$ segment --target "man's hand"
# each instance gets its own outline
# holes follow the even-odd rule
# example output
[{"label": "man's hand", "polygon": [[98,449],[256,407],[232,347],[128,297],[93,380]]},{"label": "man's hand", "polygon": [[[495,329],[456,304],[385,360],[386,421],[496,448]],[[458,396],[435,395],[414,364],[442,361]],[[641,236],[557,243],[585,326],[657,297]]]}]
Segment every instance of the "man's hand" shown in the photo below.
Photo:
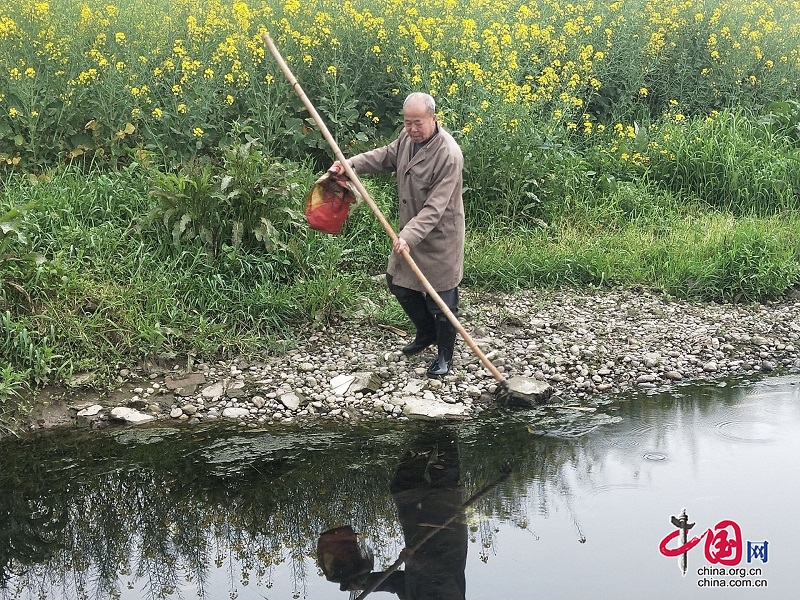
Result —
[{"label": "man's hand", "polygon": [[[345,168],[340,161],[336,160],[327,171],[333,174],[333,175],[337,175],[345,172]],[[352,165],[351,166],[352,169]]]},{"label": "man's hand", "polygon": [[394,252],[402,255],[402,253],[410,249],[408,244],[403,238],[397,237],[393,244],[393,248]]}]

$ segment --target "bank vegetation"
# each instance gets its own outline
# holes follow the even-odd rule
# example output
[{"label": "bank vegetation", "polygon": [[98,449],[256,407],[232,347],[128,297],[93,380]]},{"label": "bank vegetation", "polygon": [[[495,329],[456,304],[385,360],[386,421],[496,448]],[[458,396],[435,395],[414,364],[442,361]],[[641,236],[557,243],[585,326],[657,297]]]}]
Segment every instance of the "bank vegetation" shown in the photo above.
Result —
[{"label": "bank vegetation", "polygon": [[[404,94],[418,89],[435,95],[441,124],[456,136],[465,154],[465,198],[468,226],[465,286],[488,290],[524,290],[544,286],[643,286],[697,301],[754,302],[781,297],[800,280],[800,7],[796,0],[707,2],[667,0],[569,4],[553,0],[456,3],[451,0],[345,2],[146,0],[15,3],[0,1],[0,330],[0,427],[11,428],[37,385],[70,381],[75,373],[94,373],[99,383],[118,365],[194,354],[206,358],[280,351],[299,328],[340,318],[361,307],[365,295],[378,305],[377,321],[405,326],[401,312],[369,284],[382,271],[391,245],[374,217],[361,205],[338,237],[310,232],[302,216],[305,194],[333,156],[260,41],[268,30],[347,155],[382,144],[397,134]],[[392,179],[370,178],[366,185],[391,221],[396,218]]]}]

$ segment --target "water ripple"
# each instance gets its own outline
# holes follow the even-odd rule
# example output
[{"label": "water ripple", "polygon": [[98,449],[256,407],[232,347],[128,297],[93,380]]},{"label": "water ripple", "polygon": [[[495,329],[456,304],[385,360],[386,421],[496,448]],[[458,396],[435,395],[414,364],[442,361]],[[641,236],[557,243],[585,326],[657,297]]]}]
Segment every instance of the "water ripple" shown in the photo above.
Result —
[{"label": "water ripple", "polygon": [[752,421],[722,421],[714,425],[715,431],[722,438],[733,441],[748,443],[768,442],[776,439],[776,430],[774,426],[767,423]]},{"label": "water ripple", "polygon": [[644,459],[652,461],[663,461],[667,460],[667,455],[663,453],[657,452],[647,452],[642,455]]}]

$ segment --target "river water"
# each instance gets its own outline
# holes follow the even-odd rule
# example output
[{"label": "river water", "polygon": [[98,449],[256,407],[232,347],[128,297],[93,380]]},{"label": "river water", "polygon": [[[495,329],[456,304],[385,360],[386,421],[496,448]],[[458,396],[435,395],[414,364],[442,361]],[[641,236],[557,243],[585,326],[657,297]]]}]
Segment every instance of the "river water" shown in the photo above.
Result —
[{"label": "river water", "polygon": [[[166,598],[348,600],[358,593],[340,590],[339,580],[353,577],[363,589],[396,560],[404,546],[419,545],[408,561],[382,584],[389,591],[370,593],[373,598],[500,599],[791,598],[800,579],[792,558],[800,524],[793,515],[800,493],[800,375],[789,375],[759,380],[682,386],[669,393],[620,396],[596,411],[548,407],[522,412],[485,414],[475,421],[443,425],[429,422],[257,430],[222,424],[57,432],[0,443],[0,599]],[[692,528],[686,531],[687,547],[673,521],[685,509]],[[350,526],[355,538],[335,537],[329,529]],[[319,540],[328,579],[317,561]]]}]

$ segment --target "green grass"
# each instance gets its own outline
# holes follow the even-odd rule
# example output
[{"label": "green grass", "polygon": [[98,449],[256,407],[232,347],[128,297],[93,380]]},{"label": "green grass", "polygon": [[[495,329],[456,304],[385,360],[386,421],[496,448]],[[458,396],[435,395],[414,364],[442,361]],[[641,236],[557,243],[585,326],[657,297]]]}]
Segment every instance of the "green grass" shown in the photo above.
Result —
[{"label": "green grass", "polygon": [[[779,297],[800,280],[800,107],[797,8],[785,0],[743,11],[741,2],[715,10],[699,2],[667,2],[665,6],[573,5],[568,12],[548,0],[531,9],[521,2],[462,4],[455,15],[442,0],[419,2],[412,14],[403,3],[317,1],[299,5],[205,2],[142,3],[126,0],[118,7],[90,0],[87,4],[5,3],[0,55],[0,166],[0,430],[25,411],[20,403],[28,386],[67,380],[74,371],[96,371],[104,381],[116,365],[192,354],[207,358],[276,352],[292,344],[298,330],[358,311],[375,322],[408,328],[407,319],[374,276],[384,271],[390,241],[364,205],[355,209],[340,237],[309,232],[302,219],[304,192],[333,155],[260,42],[261,26],[269,28],[297,77],[347,154],[371,148],[396,135],[404,93],[419,89],[435,95],[442,124],[455,134],[465,153],[465,205],[468,221],[465,285],[488,292],[536,287],[645,285],[684,299],[755,302]],[[368,182],[379,207],[396,223],[393,179],[381,176]],[[205,23],[202,35],[190,24]]]},{"label": "green grass", "polygon": [[800,216],[793,213],[760,219],[755,217],[737,219],[730,215],[711,212],[699,212],[693,215],[674,214],[669,228],[649,221],[633,220],[623,227],[602,228],[596,223],[563,224],[560,228],[505,232],[474,232],[468,239],[466,274],[466,285],[486,289],[518,290],[538,286],[596,286],[643,285],[661,290],[676,297],[718,301],[763,300],[777,298],[800,281]]},{"label": "green grass", "polygon": [[[34,382],[65,379],[72,371],[107,371],[113,364],[134,362],[148,357],[193,354],[209,357],[268,352],[281,346],[296,328],[337,319],[360,308],[364,295],[378,303],[370,318],[404,327],[404,319],[374,276],[383,272],[391,244],[365,205],[355,211],[341,236],[328,236],[304,230],[296,239],[297,264],[281,265],[264,249],[228,248],[212,257],[199,239],[176,248],[167,229],[137,227],[154,203],[140,172],[128,171],[87,175],[69,170],[35,185],[20,178],[8,193],[19,204],[35,201],[39,207],[26,215],[27,250],[41,253],[48,260],[24,274],[3,296],[2,356],[20,373],[27,373]],[[680,203],[674,196],[652,185],[620,185],[604,201],[591,205],[574,202],[560,222],[531,226],[469,222],[464,285],[481,290],[517,290],[540,286],[587,286],[647,285],[678,297],[728,301],[773,299],[798,282],[800,218],[792,212],[762,217],[742,217],[709,209],[702,203]],[[368,183],[392,219],[390,183],[378,179]],[[30,302],[17,302],[21,289]]]},{"label": "green grass", "polygon": [[[366,206],[358,206],[339,237],[304,230],[283,241],[296,244],[296,261],[285,266],[264,248],[230,248],[213,256],[199,239],[175,246],[168,228],[139,226],[156,201],[149,193],[146,176],[136,169],[102,173],[67,170],[35,183],[23,177],[7,180],[5,206],[36,203],[17,224],[28,239],[16,251],[40,253],[47,260],[23,270],[4,267],[0,274],[7,284],[0,299],[0,354],[7,365],[0,386],[0,422],[8,423],[26,385],[65,381],[74,372],[95,371],[98,382],[107,381],[116,364],[130,365],[149,358],[178,358],[190,353],[205,360],[238,355],[261,356],[285,350],[304,328],[358,313],[374,323],[411,328],[380,279],[390,248],[388,238]],[[727,301],[755,301],[777,298],[800,281],[800,218],[795,211],[763,216],[738,216],[697,201],[687,202],[651,183],[620,183],[601,198],[586,197],[571,201],[558,221],[528,225],[495,219],[468,223],[464,286],[487,292],[561,286],[603,287],[644,285],[681,298]],[[366,182],[390,220],[395,218],[392,183],[386,178]],[[301,194],[291,202],[303,203]]]}]

